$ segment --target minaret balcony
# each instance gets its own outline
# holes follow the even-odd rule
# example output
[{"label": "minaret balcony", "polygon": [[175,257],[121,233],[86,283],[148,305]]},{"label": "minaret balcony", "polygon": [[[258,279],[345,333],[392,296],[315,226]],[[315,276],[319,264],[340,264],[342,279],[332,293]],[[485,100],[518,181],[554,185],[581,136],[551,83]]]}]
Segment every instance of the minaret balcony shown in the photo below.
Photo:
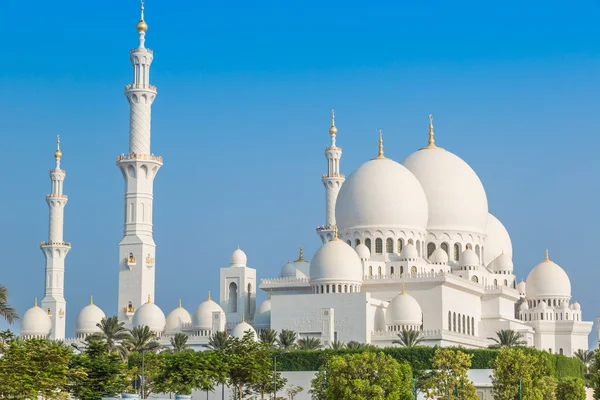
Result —
[{"label": "minaret balcony", "polygon": [[66,247],[70,248],[71,247],[71,243],[65,242],[59,242],[49,241],[47,242],[42,242],[40,243],[40,247],[55,246]]},{"label": "minaret balcony", "polygon": [[157,92],[157,87],[153,85],[141,84],[130,84],[125,86],[125,90],[140,89],[145,89]]},{"label": "minaret balcony", "polygon": [[316,229],[317,232],[325,231],[329,231],[333,232],[335,227],[336,226],[330,225],[326,225],[328,226],[318,226]]},{"label": "minaret balcony", "polygon": [[153,257],[146,257],[146,266],[149,267],[153,267],[155,263],[155,258]]},{"label": "minaret balcony", "polygon": [[47,194],[46,197],[46,199],[55,198],[68,199],[68,196],[64,194]]},{"label": "minaret balcony", "polygon": [[343,174],[334,173],[332,174],[324,174],[322,175],[322,179],[331,178],[340,178],[345,179],[345,175]]},{"label": "minaret balcony", "polygon": [[134,256],[130,256],[125,258],[125,263],[129,269],[132,269],[136,264],[136,259]]},{"label": "minaret balcony", "polygon": [[130,54],[133,53],[139,53],[143,52],[151,54],[153,54],[153,50],[146,48],[134,48],[130,50]]},{"label": "minaret balcony", "polygon": [[132,318],[136,311],[131,302],[129,302],[127,306],[124,307],[124,312],[126,316],[130,319]]},{"label": "minaret balcony", "polygon": [[128,160],[145,160],[156,161],[162,163],[163,161],[162,157],[153,155],[153,154],[148,155],[146,154],[122,154],[115,159],[117,163],[121,161]]}]

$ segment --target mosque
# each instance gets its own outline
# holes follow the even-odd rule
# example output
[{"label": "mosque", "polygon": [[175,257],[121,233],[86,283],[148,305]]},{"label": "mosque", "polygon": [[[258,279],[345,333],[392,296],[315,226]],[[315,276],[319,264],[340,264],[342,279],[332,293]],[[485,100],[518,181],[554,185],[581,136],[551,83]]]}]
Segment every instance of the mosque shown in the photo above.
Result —
[{"label": "mosque", "polygon": [[[366,161],[346,178],[341,169],[342,148],[338,146],[334,113],[329,130],[329,144],[324,151],[328,169],[320,178],[325,188],[326,222],[315,230],[323,244],[309,262],[301,251],[296,261],[285,263],[279,276],[257,280],[256,270],[248,266],[247,257],[239,247],[231,254],[229,267],[220,270],[220,294],[218,302],[209,297],[191,312],[179,305],[166,316],[154,302],[156,261],[153,234],[153,182],[164,160],[151,152],[151,107],[158,90],[149,83],[153,52],[144,46],[147,29],[143,7],[138,25],[139,43],[130,53],[134,81],[124,88],[130,108],[129,151],[115,160],[125,180],[124,234],[119,246],[118,318],[128,327],[147,325],[166,346],[171,336],[181,331],[189,335],[189,343],[196,349],[205,348],[212,333],[226,330],[238,337],[251,330],[255,336],[263,329],[293,329],[301,337],[318,337],[325,347],[336,341],[354,341],[388,347],[404,327],[420,331],[425,345],[456,346],[481,349],[490,345],[497,330],[509,329],[522,333],[529,346],[569,356],[579,349],[587,349],[592,322],[583,321],[580,303],[571,302],[571,286],[567,273],[546,254],[520,284],[513,272],[511,237],[501,222],[489,212],[486,191],[477,175],[465,161],[435,143],[433,120],[430,115],[428,144],[399,163],[385,156],[381,132],[377,157]],[[99,330],[96,325],[106,314],[91,301],[78,314],[75,324],[76,338],[66,338],[65,259],[72,245],[63,239],[63,217],[68,198],[64,192],[65,171],[61,167],[60,139],[55,154],[55,167],[50,171],[51,193],[45,197],[49,208],[49,237],[40,246],[46,262],[45,296],[38,307],[38,302],[23,315],[20,333],[22,337],[46,337],[74,343]],[[256,290],[268,292],[269,298],[256,307]]]}]

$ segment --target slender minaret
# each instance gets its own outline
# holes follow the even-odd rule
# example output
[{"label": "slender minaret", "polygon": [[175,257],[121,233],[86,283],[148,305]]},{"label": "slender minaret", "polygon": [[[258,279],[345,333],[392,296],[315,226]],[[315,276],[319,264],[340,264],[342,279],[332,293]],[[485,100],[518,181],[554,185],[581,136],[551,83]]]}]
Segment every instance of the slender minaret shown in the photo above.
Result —
[{"label": "slender minaret", "polygon": [[336,141],[337,129],[335,125],[335,114],[332,109],[332,124],[329,130],[332,146],[325,148],[325,154],[328,164],[328,172],[321,177],[326,190],[326,220],[325,225],[317,228],[317,232],[324,243],[333,238],[334,228],[336,224],[335,215],[335,209],[338,193],[345,179],[344,175],[340,173],[340,161],[342,153],[342,149],[336,146]]},{"label": "slender minaret", "polygon": [[119,260],[119,279],[118,312],[119,319],[128,325],[136,308],[145,303],[148,296],[154,299],[155,279],[155,246],[152,227],[153,197],[153,181],[162,164],[162,158],[152,154],[150,148],[151,107],[157,93],[156,88],[149,83],[150,67],[153,60],[153,52],[145,47],[145,35],[148,27],[144,19],[144,6],[142,1],[140,22],[136,25],[139,36],[139,46],[130,51],[130,58],[133,68],[133,83],[125,87],[125,94],[130,106],[129,153],[117,157],[117,165],[121,171],[125,180],[125,202],[124,237],[120,243]]},{"label": "slender minaret", "polygon": [[70,243],[65,242],[63,238],[64,208],[67,202],[67,197],[63,192],[63,186],[66,172],[60,168],[62,154],[60,148],[60,138],[57,136],[57,149],[54,154],[55,158],[55,168],[50,170],[51,186],[51,193],[45,197],[49,208],[49,221],[48,242],[42,242],[40,246],[46,260],[45,296],[42,301],[42,309],[47,311],[52,322],[51,339],[65,339],[66,302],[64,295],[64,284],[65,258],[71,247]]}]

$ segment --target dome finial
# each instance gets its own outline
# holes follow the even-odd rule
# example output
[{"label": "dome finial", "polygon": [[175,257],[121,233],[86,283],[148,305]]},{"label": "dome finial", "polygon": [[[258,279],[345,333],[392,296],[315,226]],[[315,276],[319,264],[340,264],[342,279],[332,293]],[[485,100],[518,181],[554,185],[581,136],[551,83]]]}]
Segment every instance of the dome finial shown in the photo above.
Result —
[{"label": "dome finial", "polygon": [[245,323],[245,314],[242,314],[242,323]]},{"label": "dome finial", "polygon": [[335,110],[332,109],[332,122],[331,126],[329,130],[329,133],[332,135],[336,135],[338,131],[335,125]]},{"label": "dome finial", "polygon": [[299,258],[294,262],[298,262],[305,261],[303,258],[303,250],[302,246],[300,246],[299,251]]},{"label": "dome finial", "polygon": [[36,296],[34,299],[34,307],[38,307],[38,301]]},{"label": "dome finial", "polygon": [[334,239],[332,240],[339,240],[338,232],[338,228],[337,225],[335,225],[333,226],[334,234]]},{"label": "dome finial", "polygon": [[385,159],[386,157],[384,155],[383,145],[382,130],[379,130],[379,149],[377,158],[380,159]]},{"label": "dome finial", "polygon": [[549,253],[548,249],[546,249],[545,256],[545,261],[549,261]]},{"label": "dome finial", "polygon": [[178,308],[182,308],[182,299],[181,298],[179,299]]},{"label": "dome finial", "polygon": [[57,148],[54,154],[55,159],[60,160],[62,157],[62,153],[60,149],[60,135],[57,135]]},{"label": "dome finial", "polygon": [[211,294],[209,290],[208,292],[208,296],[207,300],[210,301],[211,301]]},{"label": "dome finial", "polygon": [[403,282],[402,285],[402,289],[401,294],[406,294],[405,288],[405,284]]},{"label": "dome finial", "polygon": [[90,295],[90,301],[89,305],[93,305],[94,304],[93,301],[93,297],[94,296]]},{"label": "dome finial", "polygon": [[152,303],[151,299],[151,295],[149,293],[147,303],[148,304]]},{"label": "dome finial", "polygon": [[144,0],[140,0],[141,4],[141,10],[140,8],[141,14],[140,20],[138,23],[136,27],[137,31],[140,33],[144,33],[147,31],[148,27],[144,19]]},{"label": "dome finial", "polygon": [[270,289],[269,294],[269,299],[273,298],[272,297],[272,291],[273,293],[272,289]]},{"label": "dome finial", "polygon": [[429,114],[429,138],[428,145],[424,148],[427,149],[441,149],[435,144],[434,133],[433,120],[434,118],[432,114]]}]

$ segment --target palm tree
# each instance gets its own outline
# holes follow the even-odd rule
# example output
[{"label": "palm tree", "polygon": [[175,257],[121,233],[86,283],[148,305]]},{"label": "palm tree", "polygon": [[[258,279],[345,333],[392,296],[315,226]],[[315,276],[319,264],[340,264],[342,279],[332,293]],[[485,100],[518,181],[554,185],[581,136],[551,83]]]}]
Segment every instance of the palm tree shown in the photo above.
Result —
[{"label": "palm tree", "polygon": [[221,350],[226,348],[229,343],[231,339],[229,333],[226,331],[217,331],[210,337],[208,343],[209,347],[215,350]]},{"label": "palm tree", "polygon": [[401,332],[397,334],[399,339],[391,341],[394,344],[400,344],[401,346],[410,348],[418,346],[423,339],[421,332],[417,330],[403,328]]},{"label": "palm tree", "polygon": [[8,289],[4,286],[0,284],[0,316],[4,318],[11,325],[15,320],[20,319],[15,309],[8,304]]},{"label": "palm tree", "polygon": [[372,350],[377,350],[378,348],[377,346],[369,344],[357,342],[358,341],[351,341],[346,344],[346,348],[351,349]]},{"label": "palm tree", "polygon": [[286,350],[294,349],[297,336],[296,332],[287,329],[283,329],[280,333],[277,342],[280,348]]},{"label": "palm tree", "polygon": [[331,345],[331,348],[335,350],[340,350],[345,348],[346,346],[346,344],[345,343],[338,340],[334,340]]},{"label": "palm tree", "polygon": [[176,334],[170,338],[170,343],[172,347],[166,350],[171,353],[178,353],[187,351],[191,350],[190,346],[187,343],[188,339],[188,335],[180,332]]},{"label": "palm tree", "polygon": [[304,338],[302,338],[298,340],[297,345],[298,348],[302,350],[316,350],[321,348],[322,346],[320,339],[316,338],[308,337]]},{"label": "palm tree", "polygon": [[155,351],[159,349],[160,345],[156,340],[156,335],[152,332],[148,326],[137,326],[130,330],[131,334],[126,341],[126,345],[130,351]]},{"label": "palm tree", "polygon": [[106,343],[108,352],[116,352],[120,356],[122,360],[126,359],[128,352],[127,348],[123,344],[130,336],[129,331],[124,326],[124,322],[119,322],[117,316],[113,316],[109,318],[105,317],[97,325],[101,331],[90,335],[86,338],[86,341],[101,341]]},{"label": "palm tree", "polygon": [[589,350],[579,349],[574,354],[574,356],[581,360],[584,364],[587,370],[593,359],[594,355],[594,352]]},{"label": "palm tree", "polygon": [[270,329],[264,329],[260,331],[260,336],[259,334],[260,341],[267,345],[270,348],[275,348],[275,346],[277,339],[277,334],[275,330],[268,328]]},{"label": "palm tree", "polygon": [[517,332],[510,330],[500,330],[496,332],[497,338],[489,337],[487,338],[492,340],[496,343],[489,348],[514,347],[523,346],[527,344],[522,333]]}]

